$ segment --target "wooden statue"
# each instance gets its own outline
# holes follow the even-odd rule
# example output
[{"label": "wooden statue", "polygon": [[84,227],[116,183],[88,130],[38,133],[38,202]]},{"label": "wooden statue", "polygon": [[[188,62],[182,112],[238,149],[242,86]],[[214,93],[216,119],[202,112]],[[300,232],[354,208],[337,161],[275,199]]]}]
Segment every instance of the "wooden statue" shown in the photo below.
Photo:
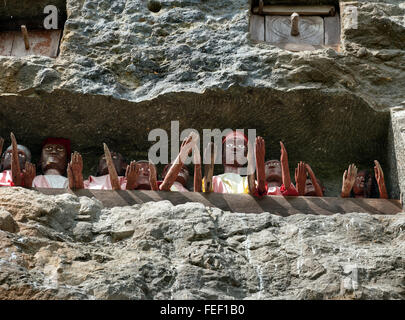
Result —
[{"label": "wooden statue", "polygon": [[388,199],[388,195],[387,193],[383,171],[380,164],[377,160],[374,160],[374,170],[375,178],[370,174],[368,170],[363,170],[359,172],[357,168],[354,164],[351,164],[348,169],[343,173],[343,179],[341,197],[368,198],[377,198]]},{"label": "wooden statue", "polygon": [[69,183],[68,178],[64,176],[67,170],[68,158],[70,154],[70,140],[61,138],[47,138],[43,143],[40,162],[41,169],[43,174],[35,177],[33,181],[33,187],[40,188],[69,188]]},{"label": "wooden statue", "polygon": [[205,158],[207,162],[208,155],[207,153],[210,149],[211,159],[210,163],[205,165],[205,175],[203,183],[203,191],[207,193],[211,191],[221,193],[250,193],[249,180],[247,176],[243,176],[241,175],[245,160],[248,153],[248,140],[245,135],[238,131],[234,131],[225,136],[222,142],[222,160],[224,173],[220,175],[212,175],[212,184],[210,181],[213,170],[215,155],[215,147],[211,142],[207,147],[205,153]]},{"label": "wooden statue", "polygon": [[[22,145],[18,145],[15,137],[13,133],[11,133],[11,137],[12,145],[8,147],[4,153],[1,158],[0,167],[0,186],[23,186],[29,188],[32,186],[32,181],[36,175],[36,171],[35,166],[31,162],[31,154],[30,150],[26,147]],[[0,155],[3,148],[4,139],[0,137]]]},{"label": "wooden statue", "polygon": [[[322,197],[324,192],[322,189],[320,182],[316,177],[310,166],[304,162],[300,161],[295,171],[295,177],[296,185],[298,192],[300,196],[315,196]],[[309,177],[306,177],[308,173]]]},{"label": "wooden statue", "polygon": [[287,152],[284,145],[280,140],[281,152],[280,160],[270,160],[264,163],[265,147],[264,139],[260,136],[256,138],[256,167],[258,186],[258,194],[261,195],[267,194],[268,195],[297,196],[299,195],[294,185],[292,184],[289,171],[288,158]]},{"label": "wooden statue", "polygon": [[[74,189],[80,189],[84,188],[87,189],[110,190],[124,190],[128,188],[127,183],[128,179],[127,178],[128,174],[132,178],[136,171],[135,165],[136,161],[132,161],[130,165],[127,166],[126,162],[123,156],[119,153],[109,150],[108,146],[104,143],[103,145],[104,149],[104,154],[99,159],[96,176],[89,176],[87,180],[83,181],[83,177],[82,173],[83,167],[83,162],[82,157],[78,152],[74,152],[71,157],[71,161],[68,165],[69,188]],[[131,184],[133,180],[129,179]]]}]

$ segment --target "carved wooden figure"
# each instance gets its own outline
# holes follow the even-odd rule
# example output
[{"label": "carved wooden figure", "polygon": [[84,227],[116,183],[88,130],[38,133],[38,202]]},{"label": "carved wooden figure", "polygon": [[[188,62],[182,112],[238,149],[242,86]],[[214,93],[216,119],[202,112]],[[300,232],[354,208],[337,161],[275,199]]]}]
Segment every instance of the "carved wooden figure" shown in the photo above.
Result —
[{"label": "carved wooden figure", "polygon": [[[245,164],[248,151],[248,139],[244,134],[238,131],[233,131],[224,138],[222,142],[222,161],[224,172],[224,174],[212,176],[212,184],[210,183],[211,173],[213,171],[213,167],[215,156],[214,152],[212,152],[213,145],[208,145],[207,150],[211,150],[211,162],[210,167],[206,165],[206,169],[204,181],[204,191],[209,191],[212,185],[212,192],[223,193],[250,193],[248,178],[247,176],[242,176],[241,174]],[[206,154],[204,158],[208,158]]]},{"label": "carved wooden figure", "polygon": [[357,167],[353,164],[349,165],[349,169],[344,171],[343,177],[341,197],[368,198],[378,198],[388,199],[388,198],[383,171],[380,164],[377,160],[374,160],[374,176],[367,170],[358,171]]},{"label": "carved wooden figure", "polygon": [[[6,150],[3,154],[1,159],[0,166],[0,186],[23,186],[29,188],[32,186],[32,180],[35,176],[35,165],[30,163],[31,159],[31,154],[30,150],[26,147],[22,145],[18,145],[15,137],[13,133],[10,134],[12,144]],[[0,153],[4,144],[4,139],[0,138]]]},{"label": "carved wooden figure", "polygon": [[[295,170],[295,175],[296,187],[300,196],[314,196],[323,197],[323,191],[319,181],[316,177],[310,166],[306,163],[301,161]],[[309,177],[306,177],[308,173]]]},{"label": "carved wooden figure", "polygon": [[69,180],[65,176],[70,153],[70,140],[62,138],[47,138],[43,143],[40,162],[41,168],[43,174],[36,176],[33,182],[33,187],[40,188],[69,188]]},{"label": "carved wooden figure", "polygon": [[[109,150],[107,145],[106,145],[108,152],[101,156],[100,156],[98,164],[96,176],[89,176],[87,180],[83,181],[83,177],[82,173],[83,169],[83,163],[82,156],[76,151],[72,154],[70,163],[68,165],[68,171],[69,185],[71,189],[83,189],[112,190],[113,186],[109,171],[112,163],[118,178],[118,183],[121,189],[114,189],[117,190],[121,190],[128,189],[133,181],[133,174],[137,173],[134,169],[135,165],[135,161],[131,161],[131,165],[127,166],[124,157],[119,153]],[[131,181],[128,186],[128,175]],[[108,162],[110,164],[109,168]]]},{"label": "carved wooden figure", "polygon": [[182,143],[179,154],[173,162],[168,168],[167,174],[165,174],[163,182],[159,186],[159,190],[165,191],[169,191],[173,184],[178,178],[179,175],[182,170],[184,162],[187,157],[192,151],[195,146],[198,139],[197,135],[195,133],[191,133]]},{"label": "carved wooden figure", "polygon": [[270,160],[264,163],[265,147],[264,139],[261,137],[257,137],[256,142],[257,174],[258,188],[259,196],[264,194],[271,195],[298,196],[298,193],[291,181],[289,170],[287,151],[283,143],[280,140],[281,153],[280,160]]}]

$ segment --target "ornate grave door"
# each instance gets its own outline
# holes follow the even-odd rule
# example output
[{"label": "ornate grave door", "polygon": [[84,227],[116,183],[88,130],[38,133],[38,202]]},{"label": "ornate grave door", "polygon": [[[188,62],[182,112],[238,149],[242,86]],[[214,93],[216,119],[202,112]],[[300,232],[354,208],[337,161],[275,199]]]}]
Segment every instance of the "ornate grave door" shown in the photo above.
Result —
[{"label": "ornate grave door", "polygon": [[340,37],[340,18],[334,6],[325,5],[321,6],[300,6],[278,5],[263,5],[263,1],[259,1],[259,6],[253,6],[250,19],[250,32],[252,40],[269,42],[282,48],[293,51],[312,50],[327,47],[331,47],[339,51]]}]

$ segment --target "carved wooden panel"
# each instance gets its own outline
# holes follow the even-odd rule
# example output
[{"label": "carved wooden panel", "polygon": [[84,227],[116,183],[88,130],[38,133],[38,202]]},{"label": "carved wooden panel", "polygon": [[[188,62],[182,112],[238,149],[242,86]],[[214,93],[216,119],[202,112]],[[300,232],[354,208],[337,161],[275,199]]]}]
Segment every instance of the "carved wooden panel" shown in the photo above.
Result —
[{"label": "carved wooden panel", "polygon": [[252,7],[250,19],[249,29],[252,40],[269,42],[283,49],[291,51],[303,51],[321,49],[327,47],[339,51],[341,34],[340,19],[338,11],[334,6],[328,5],[266,5],[262,7]]},{"label": "carved wooden panel", "polygon": [[320,45],[324,44],[324,22],[322,18],[317,16],[305,17],[299,17],[299,30],[300,34],[297,36],[291,36],[291,18],[287,16],[265,16],[265,27],[266,33],[265,38],[267,42],[274,43],[290,43],[299,44]]}]

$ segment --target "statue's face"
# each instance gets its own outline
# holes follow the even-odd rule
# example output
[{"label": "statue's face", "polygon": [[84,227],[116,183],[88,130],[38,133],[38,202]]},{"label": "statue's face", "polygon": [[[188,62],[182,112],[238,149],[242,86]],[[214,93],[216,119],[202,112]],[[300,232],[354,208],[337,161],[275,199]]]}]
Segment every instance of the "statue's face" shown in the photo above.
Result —
[{"label": "statue's face", "polygon": [[149,163],[147,162],[142,162],[135,165],[139,167],[139,174],[136,181],[137,185],[137,189],[150,190],[151,188],[150,182],[149,179],[150,174]]},{"label": "statue's face", "polygon": [[279,181],[281,186],[282,176],[281,164],[279,160],[270,160],[265,163],[265,171],[266,181],[269,182]]},{"label": "statue's face", "polygon": [[365,172],[359,172],[356,177],[356,178],[355,182],[353,186],[353,191],[356,195],[360,195],[364,194],[365,180]]},{"label": "statue's face", "polygon": [[[180,183],[185,187],[189,178],[189,172],[186,166],[184,165],[183,165],[176,179],[176,181]],[[162,175],[163,180],[164,179],[172,165],[173,164],[169,164],[165,169]]]},{"label": "statue's face", "polygon": [[315,188],[313,184],[311,179],[309,178],[307,178],[305,186],[305,191],[304,196],[312,196],[316,195],[315,190]]},{"label": "statue's face", "polygon": [[[12,155],[12,151],[9,147],[5,152],[1,160],[1,166],[3,170],[11,170]],[[18,152],[18,157],[21,169],[25,167],[25,163],[26,163],[28,157],[26,153],[22,150],[19,148],[17,148]]]},{"label": "statue's face", "polygon": [[[119,176],[123,176],[125,174],[126,164],[124,160],[122,155],[120,153],[112,152],[111,151],[111,155],[114,166]],[[101,176],[109,174],[107,163],[105,156],[106,155],[102,155],[99,160],[98,168],[97,173],[98,176]]]},{"label": "statue's face", "polygon": [[240,167],[246,163],[246,159],[248,150],[247,146],[247,142],[241,137],[230,136],[226,138],[223,144],[222,157],[222,163],[229,166]]},{"label": "statue's face", "polygon": [[58,171],[60,175],[63,175],[65,172],[67,164],[67,154],[66,150],[64,146],[60,144],[45,144],[42,150],[41,159],[41,165],[43,173],[50,169],[53,169]]},{"label": "statue's face", "polygon": [[365,181],[366,177],[366,171],[361,171],[357,174],[355,182],[353,186],[353,191],[355,195],[363,195],[364,193],[364,189],[367,188],[368,188],[368,192],[370,193],[372,185],[372,178],[373,177],[369,176],[368,181]]}]

